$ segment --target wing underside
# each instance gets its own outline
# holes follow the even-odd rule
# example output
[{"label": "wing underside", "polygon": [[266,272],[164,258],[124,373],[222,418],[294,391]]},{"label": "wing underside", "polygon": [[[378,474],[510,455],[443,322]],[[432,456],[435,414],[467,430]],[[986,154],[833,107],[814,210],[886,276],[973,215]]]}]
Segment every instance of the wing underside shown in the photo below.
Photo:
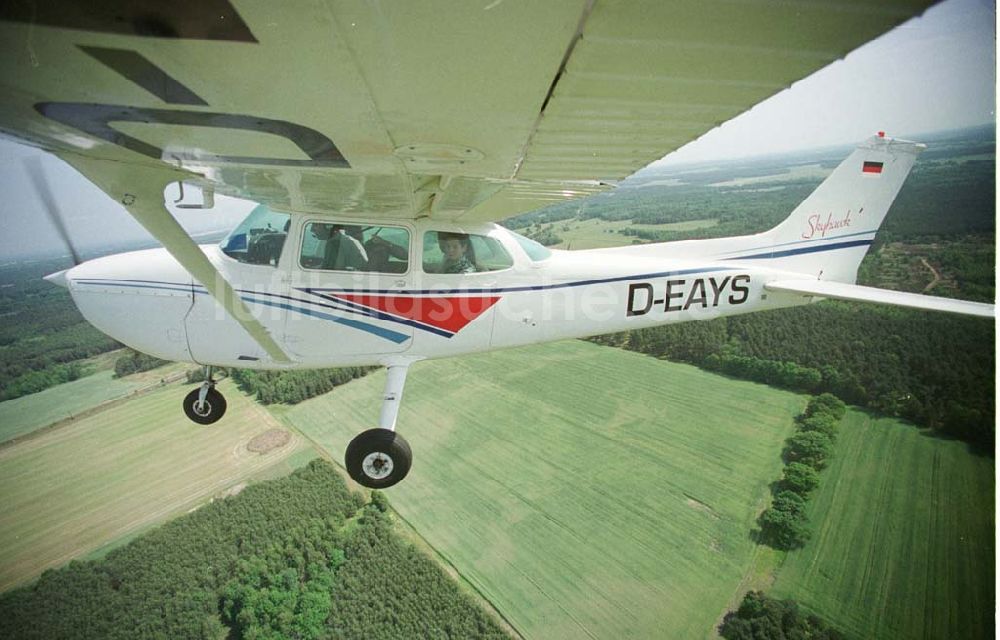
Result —
[{"label": "wing underside", "polygon": [[0,130],[46,149],[114,161],[179,169],[219,192],[244,197],[278,208],[312,212],[494,221],[555,202],[598,192],[926,9],[926,0],[800,2],[710,0],[642,1],[554,0],[543,2],[383,2],[304,0],[291,5],[263,0],[107,0],[97,4],[54,0],[45,3],[13,2],[0,4]]}]

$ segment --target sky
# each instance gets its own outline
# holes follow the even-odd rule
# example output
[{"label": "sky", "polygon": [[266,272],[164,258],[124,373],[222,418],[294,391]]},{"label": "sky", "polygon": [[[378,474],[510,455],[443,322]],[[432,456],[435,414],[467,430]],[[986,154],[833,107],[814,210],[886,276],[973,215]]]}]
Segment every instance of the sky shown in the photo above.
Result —
[{"label": "sky", "polygon": [[[995,122],[996,82],[995,3],[987,0],[947,0],[906,23],[712,131],[655,164],[678,164],[794,151],[859,142],[880,130],[897,137],[919,138],[919,134]],[[152,241],[148,234],[117,204],[63,162],[35,149],[0,139],[0,220],[5,233],[0,234],[0,264],[38,253],[67,253],[27,176],[23,160],[35,156],[42,158],[44,172],[79,251],[97,251],[112,241],[117,244]],[[232,227],[254,206],[250,203],[218,196],[214,211],[172,211],[190,233],[203,233]]]},{"label": "sky", "polygon": [[881,130],[894,137],[916,137],[920,134],[995,122],[996,84],[996,4],[987,0],[947,0],[815,73],[654,164],[676,164],[786,152],[859,142]]},{"label": "sky", "polygon": [[[41,158],[44,176],[78,253],[98,252],[113,245],[123,245],[156,242],[121,205],[102,192],[74,169],[55,157],[38,149],[0,139],[0,219],[4,231],[0,236],[0,265],[22,258],[42,254],[70,254],[46,212],[32,184],[24,162],[30,158]],[[239,223],[253,207],[253,203],[216,195],[214,210],[180,210],[168,204],[169,209],[189,233],[196,234],[229,229]],[[199,201],[198,191],[185,190],[186,200]],[[171,200],[177,197],[176,187],[170,186],[167,192]]]}]

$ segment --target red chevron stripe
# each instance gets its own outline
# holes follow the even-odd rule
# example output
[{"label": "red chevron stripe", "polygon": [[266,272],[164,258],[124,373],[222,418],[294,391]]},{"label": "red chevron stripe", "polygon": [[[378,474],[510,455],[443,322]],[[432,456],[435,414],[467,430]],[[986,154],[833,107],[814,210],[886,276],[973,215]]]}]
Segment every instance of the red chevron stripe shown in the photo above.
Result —
[{"label": "red chevron stripe", "polygon": [[499,300],[500,296],[470,297],[459,296],[439,297],[415,297],[349,294],[331,294],[331,297],[346,301],[396,316],[414,320],[447,331],[456,333],[485,312]]}]

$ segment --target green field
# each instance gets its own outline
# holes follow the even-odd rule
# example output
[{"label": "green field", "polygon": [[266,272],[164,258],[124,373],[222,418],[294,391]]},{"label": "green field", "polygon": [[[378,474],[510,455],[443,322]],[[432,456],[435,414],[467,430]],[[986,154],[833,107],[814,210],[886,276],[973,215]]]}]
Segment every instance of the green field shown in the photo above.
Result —
[{"label": "green field", "polygon": [[637,238],[617,233],[622,229],[670,231],[686,231],[718,225],[718,219],[694,220],[663,224],[632,224],[631,220],[617,221],[609,221],[593,218],[584,220],[575,219],[555,222],[551,225],[554,231],[563,241],[551,248],[580,250],[631,245]]},{"label": "green field", "polygon": [[80,379],[25,396],[0,403],[0,442],[17,437],[57,421],[70,418],[103,402],[126,396],[142,384],[137,381],[113,378],[113,371],[104,370]]},{"label": "green field", "polygon": [[[738,589],[756,548],[750,536],[757,514],[767,504],[769,483],[781,473],[780,449],[805,401],[802,396],[708,374],[695,368],[578,341],[415,365],[407,384],[399,425],[414,449],[415,465],[406,481],[387,492],[396,510],[527,638],[693,638],[709,636]],[[384,374],[373,374],[281,413],[339,460],[348,440],[377,419]]]},{"label": "green field", "polygon": [[298,436],[282,447],[261,455],[249,452],[245,446],[252,437],[278,425],[268,412],[238,391],[228,380],[219,384],[230,405],[226,416],[217,424],[207,427],[188,422],[181,409],[181,400],[188,387],[173,384],[27,438],[0,449],[0,481],[4,508],[0,516],[0,591],[35,577],[44,569],[58,565],[193,508],[212,497],[238,487],[249,478],[262,474],[288,457],[308,447]]},{"label": "green field", "polygon": [[813,540],[801,551],[789,554],[777,578],[771,595],[794,598],[857,639],[962,638],[993,638],[994,631],[995,573],[994,502],[994,464],[992,459],[970,455],[963,443],[930,438],[923,431],[890,419],[876,419],[857,411],[850,411],[842,424],[833,460],[809,506],[809,518],[814,525]]},{"label": "green field", "polygon": [[0,443],[13,439],[57,422],[81,417],[105,402],[124,398],[131,394],[160,386],[166,380],[176,379],[194,365],[184,363],[171,363],[155,369],[130,375],[120,379],[114,377],[114,360],[122,354],[121,350],[100,355],[83,361],[84,370],[97,370],[82,378],[15,399],[0,402]]}]

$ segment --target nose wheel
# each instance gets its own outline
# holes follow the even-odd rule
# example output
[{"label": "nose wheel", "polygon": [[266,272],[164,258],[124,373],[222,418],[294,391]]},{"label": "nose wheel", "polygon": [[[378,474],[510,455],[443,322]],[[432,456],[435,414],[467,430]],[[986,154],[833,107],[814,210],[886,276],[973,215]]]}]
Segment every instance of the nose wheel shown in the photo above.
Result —
[{"label": "nose wheel", "polygon": [[215,382],[212,378],[211,367],[207,367],[206,380],[200,387],[187,394],[183,401],[183,408],[187,417],[194,422],[205,425],[211,424],[219,420],[226,412],[227,404],[223,395],[215,389]]}]

